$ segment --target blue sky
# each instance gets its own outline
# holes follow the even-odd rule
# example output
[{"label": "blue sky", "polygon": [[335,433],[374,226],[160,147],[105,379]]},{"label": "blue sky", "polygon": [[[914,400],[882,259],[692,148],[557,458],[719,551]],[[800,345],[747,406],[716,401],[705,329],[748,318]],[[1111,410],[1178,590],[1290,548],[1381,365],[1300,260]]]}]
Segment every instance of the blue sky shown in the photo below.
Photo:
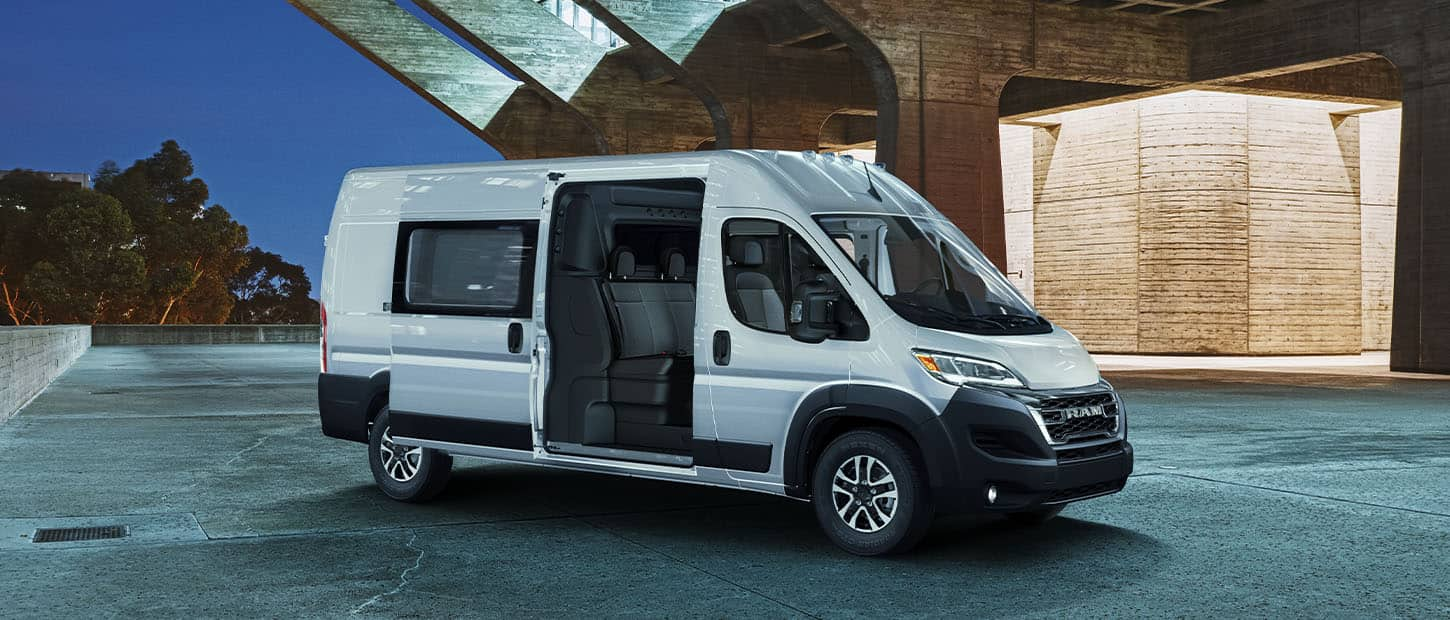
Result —
[{"label": "blue sky", "polygon": [[362,166],[498,159],[495,151],[282,0],[235,2],[163,0],[136,2],[8,2],[0,19],[0,171],[16,168],[93,172],[102,161],[112,159],[123,167],[156,151],[163,140],[175,139],[193,155],[197,174],[209,184],[213,202],[224,206],[249,229],[253,243],[306,267],[315,284],[321,270],[322,244],[339,182],[346,170]]}]

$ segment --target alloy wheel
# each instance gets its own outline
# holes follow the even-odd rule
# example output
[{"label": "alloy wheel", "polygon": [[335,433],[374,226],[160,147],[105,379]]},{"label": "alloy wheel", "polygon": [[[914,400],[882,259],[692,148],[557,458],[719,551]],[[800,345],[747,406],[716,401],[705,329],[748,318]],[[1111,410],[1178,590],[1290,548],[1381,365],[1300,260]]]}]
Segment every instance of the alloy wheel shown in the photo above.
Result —
[{"label": "alloy wheel", "polygon": [[856,455],[847,459],[838,467],[833,478],[832,495],[836,512],[843,522],[854,530],[865,533],[877,532],[889,525],[897,511],[899,497],[895,476],[881,460],[869,455]]},{"label": "alloy wheel", "polygon": [[421,465],[423,448],[417,447],[400,446],[394,443],[390,433],[391,428],[384,428],[379,448],[379,458],[384,470],[390,478],[398,482],[408,482],[416,476]]}]

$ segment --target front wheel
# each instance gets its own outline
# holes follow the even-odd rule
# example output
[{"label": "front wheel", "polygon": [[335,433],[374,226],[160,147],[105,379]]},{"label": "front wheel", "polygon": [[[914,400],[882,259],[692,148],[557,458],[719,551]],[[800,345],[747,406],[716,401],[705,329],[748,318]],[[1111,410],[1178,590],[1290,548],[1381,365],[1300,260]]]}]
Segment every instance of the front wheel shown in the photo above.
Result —
[{"label": "front wheel", "polygon": [[452,459],[447,453],[421,447],[400,445],[394,442],[391,434],[389,409],[385,407],[376,418],[370,431],[369,452],[370,467],[377,486],[389,497],[395,500],[415,503],[428,501],[440,493],[446,485],[451,473]]},{"label": "front wheel", "polygon": [[815,465],[812,488],[812,498],[818,520],[828,537],[837,545],[854,554],[868,556],[905,552],[916,545],[929,529],[933,511],[930,493],[924,470],[905,435],[886,430],[858,430],[846,433],[836,439],[825,449]]}]

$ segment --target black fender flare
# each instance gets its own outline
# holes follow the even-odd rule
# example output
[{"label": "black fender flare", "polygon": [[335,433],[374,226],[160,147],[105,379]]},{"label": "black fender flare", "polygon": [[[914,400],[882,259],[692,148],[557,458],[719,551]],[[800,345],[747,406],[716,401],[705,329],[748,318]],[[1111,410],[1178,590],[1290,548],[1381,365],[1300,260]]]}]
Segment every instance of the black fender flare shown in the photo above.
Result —
[{"label": "black fender flare", "polygon": [[366,377],[325,373],[319,375],[318,386],[319,412],[323,434],[330,437],[364,443],[368,442],[368,427],[375,409],[373,405],[381,398],[385,399],[390,387],[390,371],[385,369]]},{"label": "black fender flare", "polygon": [[866,384],[836,384],[819,388],[802,399],[792,417],[788,430],[783,454],[782,475],[786,495],[798,498],[810,498],[811,463],[821,447],[818,436],[836,420],[847,418],[871,420],[900,429],[915,442],[926,467],[929,482],[932,487],[953,486],[959,478],[956,441],[935,410],[920,398],[898,388]]}]

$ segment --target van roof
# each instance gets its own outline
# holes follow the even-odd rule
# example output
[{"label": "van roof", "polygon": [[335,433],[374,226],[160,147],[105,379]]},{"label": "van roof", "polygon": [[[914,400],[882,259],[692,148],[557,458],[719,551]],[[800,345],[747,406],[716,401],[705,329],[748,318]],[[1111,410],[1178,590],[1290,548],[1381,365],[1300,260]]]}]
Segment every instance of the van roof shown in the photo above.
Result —
[{"label": "van roof", "polygon": [[772,180],[799,205],[809,212],[863,212],[896,214],[938,218],[944,217],[909,186],[880,167],[850,157],[809,151],[723,150],[686,152],[598,156],[367,168],[351,170],[347,176],[354,180],[406,176],[454,174],[478,172],[507,176],[511,173],[532,177],[547,172],[571,172],[605,167],[618,168],[668,166],[707,166],[752,173]]}]

